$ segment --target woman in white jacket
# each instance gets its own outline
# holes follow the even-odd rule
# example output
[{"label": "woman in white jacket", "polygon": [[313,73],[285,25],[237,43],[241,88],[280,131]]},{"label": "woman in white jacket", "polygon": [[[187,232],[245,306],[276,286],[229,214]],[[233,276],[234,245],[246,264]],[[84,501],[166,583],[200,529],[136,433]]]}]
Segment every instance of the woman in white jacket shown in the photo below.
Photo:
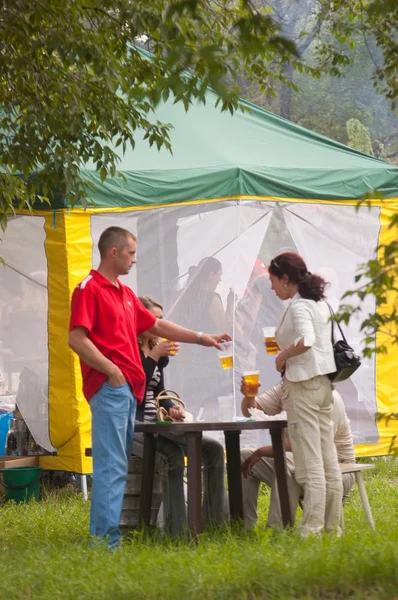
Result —
[{"label": "woman in white jacket", "polygon": [[333,438],[332,403],[332,385],[327,375],[336,370],[331,339],[330,309],[324,300],[324,290],[326,283],[322,278],[309,272],[303,259],[295,253],[287,252],[274,257],[269,267],[272,289],[281,300],[291,299],[276,331],[276,338],[280,351],[276,358],[276,369],[283,374],[283,385],[287,393],[284,407],[287,411],[289,436],[295,463],[295,478],[304,490],[304,506],[300,534],[320,533],[324,529],[328,532],[340,532],[339,527],[343,492],[342,479]]}]

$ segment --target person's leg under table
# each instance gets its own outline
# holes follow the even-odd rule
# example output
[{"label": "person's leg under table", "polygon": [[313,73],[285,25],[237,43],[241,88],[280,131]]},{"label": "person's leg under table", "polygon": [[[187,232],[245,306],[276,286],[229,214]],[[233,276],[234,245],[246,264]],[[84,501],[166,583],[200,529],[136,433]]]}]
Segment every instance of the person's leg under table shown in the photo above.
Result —
[{"label": "person's leg under table", "polygon": [[187,457],[188,463],[187,467],[188,485],[188,526],[192,535],[195,537],[202,532],[201,488],[201,472],[202,454],[201,450],[202,432],[188,432],[186,435]]},{"label": "person's leg under table", "polygon": [[90,524],[90,533],[100,541],[106,541],[109,548],[117,546],[121,535],[119,524],[128,469],[128,461],[133,438],[136,402],[127,383],[120,386],[110,386],[106,381],[98,392],[91,398],[90,405],[92,416],[92,445],[93,467],[93,481],[91,499]]},{"label": "person's leg under table", "polygon": [[[227,500],[225,486],[225,467],[224,448],[219,442],[208,436],[201,437],[201,454],[203,465],[203,484],[204,482],[202,509],[202,525],[206,526],[211,523],[218,524],[228,521],[228,515]],[[175,435],[168,433],[160,436],[172,441],[187,454],[187,436]]]},{"label": "person's leg under table", "polygon": [[[249,530],[255,527],[258,520],[257,510],[259,489],[261,481],[265,482],[270,487],[274,478],[274,473],[273,462],[270,468],[267,461],[263,458],[252,467],[249,474],[246,479],[242,474],[242,490],[243,498],[244,524],[245,528]],[[243,449],[240,454],[242,463],[254,453],[255,449]]]},{"label": "person's leg under table", "polygon": [[[184,463],[185,455],[184,448],[180,446],[177,442],[163,435],[159,435],[157,442],[157,453],[163,456],[166,466],[166,471],[163,484],[164,532],[174,537],[181,536],[186,532],[187,526],[187,518],[184,491]],[[185,438],[185,436],[173,436],[176,438]]]},{"label": "person's leg under table", "polygon": [[[294,526],[295,522],[298,504],[300,499],[303,495],[303,489],[296,481],[294,475],[294,463],[291,461],[287,461],[287,467],[286,471],[289,500],[290,509],[292,522],[291,525]],[[282,529],[284,526],[281,513],[281,506],[279,498],[278,487],[275,475],[271,487],[271,491],[270,504],[267,523],[267,526]],[[293,473],[290,467],[291,465],[293,468]],[[273,463],[273,459],[269,459]]]},{"label": "person's leg under table", "polygon": [[[182,437],[185,441],[185,436],[178,436],[170,434],[158,434],[156,444],[155,470],[157,469],[161,475],[162,481],[162,493],[163,511],[161,527],[166,534],[175,537],[183,535],[187,528],[187,520],[185,499],[184,492],[184,461],[185,457],[186,443],[182,446],[179,441]],[[134,434],[134,455],[143,458],[144,454],[144,433],[139,432]],[[142,507],[144,514],[146,508]]]},{"label": "person's leg under table", "polygon": [[228,521],[228,512],[225,485],[225,458],[223,446],[217,441],[210,437],[203,436],[202,441],[202,450],[204,473],[203,508],[203,519],[205,525],[212,524],[221,524]]}]

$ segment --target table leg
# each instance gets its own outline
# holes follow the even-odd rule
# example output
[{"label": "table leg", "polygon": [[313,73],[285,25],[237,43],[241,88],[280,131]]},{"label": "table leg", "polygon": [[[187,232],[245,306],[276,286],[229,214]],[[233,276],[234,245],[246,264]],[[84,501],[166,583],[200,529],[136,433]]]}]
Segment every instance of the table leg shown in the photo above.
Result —
[{"label": "table leg", "polygon": [[202,436],[202,432],[186,432],[187,446],[187,461],[188,497],[188,526],[192,535],[196,537],[202,530],[201,490],[201,484],[202,480],[201,476],[202,450],[201,444]]},{"label": "table leg", "polygon": [[156,446],[157,439],[153,433],[144,433],[144,446],[143,457],[141,489],[139,513],[141,523],[148,526],[150,525],[153,486],[155,466]]},{"label": "table leg", "polygon": [[225,431],[226,454],[227,464],[228,486],[230,512],[231,520],[239,520],[243,521],[243,508],[242,485],[240,466],[240,431]]},{"label": "table leg", "polygon": [[292,526],[292,522],[286,472],[286,466],[285,453],[282,435],[282,429],[272,429],[270,430],[274,459],[275,472],[277,483],[280,503],[282,520],[284,527]]}]

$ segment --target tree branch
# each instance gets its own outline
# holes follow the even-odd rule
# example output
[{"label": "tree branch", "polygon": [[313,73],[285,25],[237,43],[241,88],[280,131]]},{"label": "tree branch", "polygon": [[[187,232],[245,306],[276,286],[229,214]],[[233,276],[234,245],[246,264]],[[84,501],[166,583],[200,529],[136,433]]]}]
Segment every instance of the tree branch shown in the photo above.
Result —
[{"label": "tree branch", "polygon": [[311,44],[315,35],[315,34],[319,32],[323,23],[324,16],[323,11],[320,11],[318,18],[315,23],[308,35],[301,45],[297,47],[300,53],[300,54],[304,54],[308,48]]},{"label": "tree branch", "polygon": [[375,67],[377,72],[381,69],[380,68],[377,64],[375,59],[370,49],[366,35],[363,25],[363,13],[365,9],[364,8],[362,1],[360,0],[361,10],[361,25],[362,23],[361,31],[365,46],[366,46],[369,55]]},{"label": "tree branch", "polygon": [[395,131],[384,138],[381,138],[381,141],[385,144],[389,143],[392,140],[397,137],[398,137],[398,130]]},{"label": "tree branch", "polygon": [[94,12],[99,13],[108,18],[116,23],[120,26],[123,27],[124,24],[119,20],[115,17],[107,12],[107,11],[103,9],[98,7],[82,6],[82,9],[88,12]]}]

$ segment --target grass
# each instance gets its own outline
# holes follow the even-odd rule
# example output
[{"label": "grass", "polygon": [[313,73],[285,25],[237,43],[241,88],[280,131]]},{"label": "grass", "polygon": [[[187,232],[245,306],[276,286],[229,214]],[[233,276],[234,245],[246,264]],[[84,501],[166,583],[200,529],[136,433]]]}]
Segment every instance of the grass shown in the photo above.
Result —
[{"label": "grass", "polygon": [[197,546],[188,541],[175,542],[152,535],[136,534],[117,551],[112,553],[102,548],[88,549],[88,503],[71,491],[46,493],[42,501],[25,505],[5,504],[0,507],[0,600],[30,598],[43,600],[74,599],[79,600],[108,598],[117,600],[168,599],[266,600],[305,599],[398,600],[398,459],[390,458],[375,460],[376,470],[364,473],[365,482],[376,525],[376,533],[367,526],[357,490],[352,493],[345,506],[345,535],[341,538],[302,539],[293,532],[270,532],[264,530],[269,496],[265,489],[261,492],[259,525],[252,534],[241,530],[214,531],[202,535]]}]

